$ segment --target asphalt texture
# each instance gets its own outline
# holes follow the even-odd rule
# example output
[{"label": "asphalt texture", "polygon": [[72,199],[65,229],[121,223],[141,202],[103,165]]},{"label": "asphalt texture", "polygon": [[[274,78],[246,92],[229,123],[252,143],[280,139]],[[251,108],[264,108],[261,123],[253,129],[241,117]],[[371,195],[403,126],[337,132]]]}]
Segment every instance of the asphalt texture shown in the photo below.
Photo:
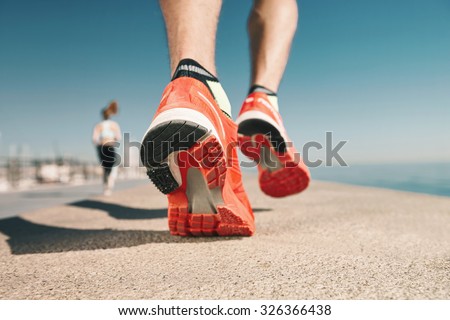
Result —
[{"label": "asphalt texture", "polygon": [[115,193],[113,197],[96,196],[83,200],[31,211],[21,215],[0,220],[0,299],[450,299],[450,198],[314,181],[303,194],[282,199],[275,199],[262,195],[255,176],[245,176],[245,184],[255,211],[257,230],[255,236],[248,238],[231,237],[187,238],[171,236],[167,230],[166,199],[150,183]]}]

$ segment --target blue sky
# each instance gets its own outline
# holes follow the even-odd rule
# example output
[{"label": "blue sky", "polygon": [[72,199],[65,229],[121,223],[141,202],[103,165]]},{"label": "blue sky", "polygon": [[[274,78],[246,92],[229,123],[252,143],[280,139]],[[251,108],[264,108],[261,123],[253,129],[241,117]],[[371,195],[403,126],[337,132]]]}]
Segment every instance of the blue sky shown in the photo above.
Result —
[{"label": "blue sky", "polygon": [[[289,134],[299,147],[307,141],[325,142],[325,132],[332,131],[336,140],[349,140],[342,153],[347,163],[369,163],[450,161],[450,0],[408,0],[386,1],[356,0],[300,0],[300,22],[285,77],[279,90],[280,106]],[[168,57],[163,21],[156,0],[84,0],[72,1],[50,0],[0,0],[0,156],[7,155],[19,146],[28,154],[41,157],[53,155],[57,146],[61,153],[89,160],[95,160],[95,153],[90,141],[92,127],[99,118],[99,110],[112,98],[117,99],[122,111],[116,119],[133,138],[139,140],[149,124],[164,88],[170,78]],[[218,32],[217,59],[219,78],[228,93],[236,115],[248,89],[249,65],[246,20],[251,1],[225,0]]]}]

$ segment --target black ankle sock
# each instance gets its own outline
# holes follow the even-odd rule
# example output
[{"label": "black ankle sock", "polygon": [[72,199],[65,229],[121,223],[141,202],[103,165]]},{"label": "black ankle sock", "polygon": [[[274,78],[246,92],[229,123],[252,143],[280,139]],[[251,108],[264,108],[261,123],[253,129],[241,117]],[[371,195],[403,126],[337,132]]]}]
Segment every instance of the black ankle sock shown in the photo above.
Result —
[{"label": "black ankle sock", "polygon": [[194,78],[200,81],[206,85],[214,98],[214,94],[211,89],[207,81],[218,82],[220,81],[196,61],[192,59],[182,59],[179,63],[176,69],[172,78],[172,81],[178,78],[183,77],[189,77]]},{"label": "black ankle sock", "polygon": [[[229,103],[217,77],[213,75],[196,61],[192,59],[182,59],[179,63],[176,69],[172,78],[172,81],[178,78],[183,77],[190,77],[202,82],[208,88],[210,92],[221,108],[226,115],[231,118],[230,114],[231,112],[231,107],[229,107]],[[223,95],[225,95],[227,102],[224,103]]]},{"label": "black ankle sock", "polygon": [[273,96],[277,96],[277,93],[270,90],[263,86],[255,84],[249,90],[249,94],[256,92],[262,92],[268,95]]},{"label": "black ankle sock", "polygon": [[192,59],[182,59],[179,63],[173,75],[172,80],[174,80],[180,77],[191,77],[203,82],[207,80],[219,82],[219,80],[196,61]]}]

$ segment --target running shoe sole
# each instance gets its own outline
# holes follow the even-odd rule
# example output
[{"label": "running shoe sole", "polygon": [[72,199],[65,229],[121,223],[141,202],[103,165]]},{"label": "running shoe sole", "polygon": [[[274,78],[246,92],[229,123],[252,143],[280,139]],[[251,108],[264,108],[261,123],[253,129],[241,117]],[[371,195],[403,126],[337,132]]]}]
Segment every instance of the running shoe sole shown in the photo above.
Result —
[{"label": "running shoe sole", "polygon": [[[259,119],[248,119],[239,124],[239,131],[238,140],[240,147],[242,153],[259,164],[260,170],[259,181],[261,189],[267,195],[278,198],[300,193],[308,187],[310,181],[310,177],[307,171],[298,164],[301,158],[293,159],[286,153],[286,143],[279,130],[269,123]],[[267,132],[263,135],[261,132]]]},{"label": "running shoe sole", "polygon": [[215,134],[211,130],[195,121],[174,120],[159,121],[155,119],[156,126],[150,127],[144,138],[141,149],[141,160],[146,167],[148,176],[157,188],[169,197],[168,219],[171,235],[190,236],[211,236],[216,235],[225,236],[249,236],[253,234],[253,227],[248,225],[238,214],[239,209],[232,204],[225,204],[223,198],[223,191],[228,187],[225,182],[227,171],[226,159],[224,155],[223,148]]}]

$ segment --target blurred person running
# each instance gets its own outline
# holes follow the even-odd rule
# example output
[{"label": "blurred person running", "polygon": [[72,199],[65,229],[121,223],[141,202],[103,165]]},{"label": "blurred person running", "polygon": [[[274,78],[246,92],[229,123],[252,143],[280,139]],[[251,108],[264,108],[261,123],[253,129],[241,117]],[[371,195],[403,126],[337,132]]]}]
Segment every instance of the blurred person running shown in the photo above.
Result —
[{"label": "blurred person running", "polygon": [[117,178],[116,149],[116,143],[121,140],[121,131],[118,123],[110,119],[114,115],[118,114],[118,105],[116,101],[112,101],[109,105],[101,110],[101,114],[104,119],[94,127],[92,139],[94,144],[96,147],[100,163],[103,168],[103,195],[110,196],[114,187],[116,176]]}]

